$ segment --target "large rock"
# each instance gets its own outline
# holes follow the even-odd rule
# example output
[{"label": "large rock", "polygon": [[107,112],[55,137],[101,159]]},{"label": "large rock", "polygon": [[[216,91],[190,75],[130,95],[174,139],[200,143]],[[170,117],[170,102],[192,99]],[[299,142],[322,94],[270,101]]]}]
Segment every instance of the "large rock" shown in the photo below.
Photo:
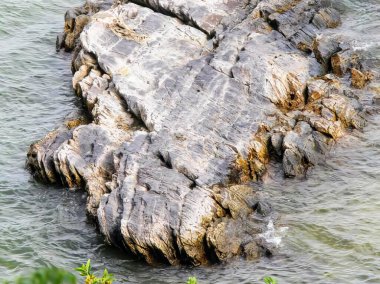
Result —
[{"label": "large rock", "polygon": [[[61,44],[67,49],[75,48],[73,63],[73,88],[82,99],[90,121],[78,126],[60,128],[31,146],[28,156],[28,164],[37,177],[48,182],[61,181],[70,187],[84,187],[88,193],[87,212],[98,221],[101,231],[109,242],[151,262],[201,264],[222,261],[241,254],[251,259],[271,254],[277,247],[264,238],[269,227],[272,231],[273,213],[264,195],[242,184],[261,180],[271,159],[282,163],[285,176],[304,176],[312,166],[322,163],[332,144],[350,128],[361,128],[365,122],[361,105],[344,74],[349,74],[352,62],[346,64],[336,58],[351,54],[329,36],[323,37],[324,30],[340,24],[339,14],[319,0],[197,1],[136,0],[131,3],[104,1],[91,1],[66,16],[65,39],[72,37],[73,44]],[[330,64],[339,77],[328,74]]]}]

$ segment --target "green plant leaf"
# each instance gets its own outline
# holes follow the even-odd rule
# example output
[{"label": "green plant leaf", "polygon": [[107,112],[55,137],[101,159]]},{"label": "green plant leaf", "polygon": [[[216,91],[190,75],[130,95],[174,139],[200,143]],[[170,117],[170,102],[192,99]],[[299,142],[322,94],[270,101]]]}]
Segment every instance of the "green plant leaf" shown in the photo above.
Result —
[{"label": "green plant leaf", "polygon": [[263,278],[265,284],[276,284],[278,283],[276,279],[272,277],[268,276],[267,276]]},{"label": "green plant leaf", "polygon": [[74,275],[68,272],[61,269],[56,268],[48,268],[40,269],[27,276],[21,277],[10,283],[23,284],[77,284],[76,278]]},{"label": "green plant leaf", "polygon": [[195,277],[189,277],[186,284],[197,284],[197,278]]},{"label": "green plant leaf", "polygon": [[74,268],[76,269],[74,270],[79,272],[81,276],[86,276],[88,275],[86,269],[86,267],[83,263],[81,267]]},{"label": "green plant leaf", "polygon": [[88,260],[85,267],[86,269],[87,276],[88,275],[92,274],[91,273],[91,261],[89,258]]}]

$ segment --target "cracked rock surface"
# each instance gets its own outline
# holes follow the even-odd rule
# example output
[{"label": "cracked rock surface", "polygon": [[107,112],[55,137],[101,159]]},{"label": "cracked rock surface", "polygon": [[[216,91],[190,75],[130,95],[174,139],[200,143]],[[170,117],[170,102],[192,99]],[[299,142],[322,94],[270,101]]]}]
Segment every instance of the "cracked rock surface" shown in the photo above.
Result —
[{"label": "cracked rock surface", "polygon": [[361,89],[380,77],[360,62],[360,57],[330,30],[340,24],[340,13],[321,0],[174,1],[162,0],[109,1],[91,0],[82,7],[69,10],[65,18],[65,33],[57,38],[57,47],[73,51],[73,87],[83,103],[86,116],[74,114],[63,125],[30,147],[27,163],[35,177],[46,182],[60,182],[72,188],[82,186],[88,193],[87,212],[96,220],[107,241],[151,263],[188,264],[198,265],[223,261],[238,256],[253,259],[275,253],[276,247],[265,238],[265,232],[275,217],[265,195],[245,184],[264,178],[270,161],[280,162],[286,177],[303,177],[313,166],[322,163],[329,150],[337,140],[352,128],[361,129],[366,122]]}]

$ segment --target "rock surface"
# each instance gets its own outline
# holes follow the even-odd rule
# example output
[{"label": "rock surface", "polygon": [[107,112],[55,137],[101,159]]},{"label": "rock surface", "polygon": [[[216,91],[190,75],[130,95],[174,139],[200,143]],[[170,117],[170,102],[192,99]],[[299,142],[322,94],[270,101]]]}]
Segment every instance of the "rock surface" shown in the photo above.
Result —
[{"label": "rock surface", "polygon": [[361,65],[359,57],[348,47],[326,31],[339,25],[341,20],[338,12],[321,0],[173,1],[163,0],[107,1],[91,0],[82,7],[70,10],[65,16],[65,33],[57,39],[57,47],[73,51],[73,88],[82,99],[88,118],[70,119],[62,126],[31,146],[27,163],[36,177],[47,182],[61,182],[70,187],[84,187],[88,193],[87,212],[96,219],[107,241],[152,263],[157,261],[172,264],[202,264],[222,261],[241,255],[251,259],[270,254],[277,248],[263,237],[274,217],[264,194],[243,184],[263,179],[271,159],[282,163],[284,175],[289,177],[304,176],[312,166],[322,163],[329,149],[348,129],[364,127],[365,119],[357,88],[363,88],[377,76]]}]

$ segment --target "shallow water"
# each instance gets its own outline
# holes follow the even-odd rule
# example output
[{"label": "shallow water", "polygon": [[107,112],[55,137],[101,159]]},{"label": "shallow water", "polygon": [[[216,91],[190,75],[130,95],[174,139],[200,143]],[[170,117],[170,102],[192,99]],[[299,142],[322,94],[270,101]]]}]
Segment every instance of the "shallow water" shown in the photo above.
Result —
[{"label": "shallow water", "polygon": [[[281,223],[288,227],[277,256],[257,262],[237,261],[224,265],[201,268],[150,267],[132,259],[105,244],[93,225],[87,221],[84,211],[85,196],[82,191],[72,192],[34,182],[24,167],[26,150],[31,142],[40,138],[63,121],[64,117],[78,105],[70,87],[70,55],[55,52],[55,35],[62,30],[64,12],[68,7],[81,4],[82,0],[1,0],[0,8],[0,278],[9,278],[40,266],[51,265],[71,269],[91,258],[98,268],[107,266],[121,280],[127,279],[129,283],[183,283],[188,276],[195,275],[200,279],[200,283],[262,283],[261,278],[265,275],[272,275],[278,278],[280,283],[380,283],[380,117],[373,115],[364,132],[356,132],[342,140],[331,154],[325,166],[315,168],[306,181],[274,179],[261,187],[272,197],[274,208],[281,216]],[[380,59],[380,0],[345,0],[335,1],[335,5],[344,12],[344,23],[340,30],[354,41],[357,48],[364,50],[368,60]]]}]

